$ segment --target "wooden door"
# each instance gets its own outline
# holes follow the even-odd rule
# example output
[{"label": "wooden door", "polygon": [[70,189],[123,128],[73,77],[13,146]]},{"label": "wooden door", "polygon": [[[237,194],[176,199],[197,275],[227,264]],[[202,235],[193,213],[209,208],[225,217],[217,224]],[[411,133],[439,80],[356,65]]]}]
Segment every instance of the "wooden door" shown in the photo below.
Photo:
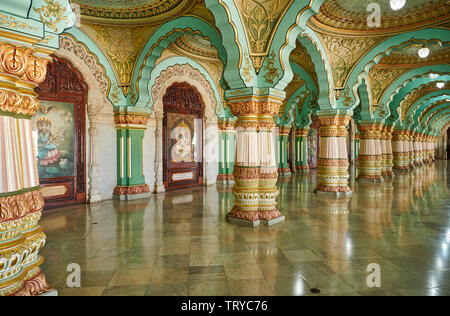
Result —
[{"label": "wooden door", "polygon": [[163,139],[163,154],[164,182],[166,190],[194,186],[203,184],[203,113],[204,105],[201,97],[195,88],[186,83],[176,83],[167,89],[166,93],[163,99],[164,113],[163,128],[164,132]]},{"label": "wooden door", "polygon": [[45,201],[46,208],[50,208],[86,202],[85,129],[87,86],[78,70],[76,70],[70,62],[53,56],[53,61],[48,67],[46,80],[35,89],[41,104],[40,109],[32,119],[36,150],[38,170],[40,182]]}]

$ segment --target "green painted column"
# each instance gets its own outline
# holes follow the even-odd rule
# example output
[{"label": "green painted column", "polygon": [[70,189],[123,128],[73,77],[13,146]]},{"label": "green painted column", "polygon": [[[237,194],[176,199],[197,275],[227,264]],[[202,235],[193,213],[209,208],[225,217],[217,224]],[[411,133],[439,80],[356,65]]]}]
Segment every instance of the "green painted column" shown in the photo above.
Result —
[{"label": "green painted column", "polygon": [[150,196],[150,187],[145,183],[143,151],[144,145],[144,136],[149,116],[147,113],[117,113],[115,117],[117,141],[117,185],[114,191],[113,195],[115,199],[126,200],[133,200],[143,198]]},{"label": "green painted column", "polygon": [[295,134],[295,167],[297,172],[304,173],[309,173],[308,158],[308,138],[309,128],[303,128],[299,129],[296,129]]},{"label": "green painted column", "polygon": [[360,134],[358,131],[355,135],[354,147],[355,161],[357,161],[359,157],[360,141]]},{"label": "green painted column", "polygon": [[234,183],[233,174],[235,157],[236,145],[236,133],[233,121],[222,121],[218,123],[219,131],[219,173],[217,179],[218,182],[223,184]]},{"label": "green painted column", "polygon": [[288,149],[289,137],[291,127],[285,126],[278,126],[278,144],[277,148],[278,166],[278,172],[279,176],[291,176],[291,170],[288,163],[288,157],[289,153]]}]

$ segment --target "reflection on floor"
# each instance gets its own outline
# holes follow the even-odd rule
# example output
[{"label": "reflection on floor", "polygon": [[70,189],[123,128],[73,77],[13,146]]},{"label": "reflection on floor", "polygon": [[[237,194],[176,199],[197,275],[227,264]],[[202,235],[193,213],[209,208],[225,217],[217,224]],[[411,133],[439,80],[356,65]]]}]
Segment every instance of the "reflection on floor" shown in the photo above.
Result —
[{"label": "reflection on floor", "polygon": [[[250,228],[227,223],[225,217],[233,202],[231,188],[213,187],[190,189],[131,203],[109,202],[94,206],[73,207],[45,214],[41,223],[47,235],[47,244],[42,253],[46,260],[43,268],[49,283],[63,295],[312,295],[311,288],[319,289],[322,295],[450,295],[449,251],[450,237],[450,201],[447,162],[438,161],[433,165],[419,168],[409,173],[397,174],[395,178],[382,184],[365,184],[352,181],[353,197],[344,199],[328,198],[312,193],[315,186],[315,173],[305,176],[297,175],[280,182],[279,209],[286,215],[287,221],[273,228],[264,227]],[[71,262],[81,265],[81,288],[66,288],[67,267]],[[381,272],[381,288],[369,289],[367,266],[372,263],[380,264]]]}]

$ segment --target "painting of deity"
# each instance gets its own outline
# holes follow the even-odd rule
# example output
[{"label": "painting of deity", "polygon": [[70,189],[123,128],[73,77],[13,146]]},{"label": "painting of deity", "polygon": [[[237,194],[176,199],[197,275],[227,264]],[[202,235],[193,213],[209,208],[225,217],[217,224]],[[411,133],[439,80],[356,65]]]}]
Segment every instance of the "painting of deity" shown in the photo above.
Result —
[{"label": "painting of deity", "polygon": [[66,177],[71,177],[75,175],[75,168],[74,164],[75,152],[75,143],[74,108],[74,104],[59,102],[41,100],[41,108],[32,119],[34,139],[36,148],[39,178],[44,179]]},{"label": "painting of deity", "polygon": [[196,122],[197,118],[195,115],[189,115],[183,114],[183,115],[172,113],[167,113],[167,122],[168,140],[167,148],[170,162],[175,163],[188,163],[195,162],[200,141],[197,139],[200,135],[197,130]]}]

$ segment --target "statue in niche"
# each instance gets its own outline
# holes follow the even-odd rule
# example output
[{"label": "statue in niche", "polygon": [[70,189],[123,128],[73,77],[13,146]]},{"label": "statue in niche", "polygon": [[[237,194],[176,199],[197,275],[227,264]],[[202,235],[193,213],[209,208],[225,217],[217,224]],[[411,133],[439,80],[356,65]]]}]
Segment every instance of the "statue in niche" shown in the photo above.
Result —
[{"label": "statue in niche", "polygon": [[172,130],[171,137],[175,142],[172,148],[171,153],[171,161],[176,163],[187,162],[193,162],[192,151],[192,139],[191,132],[188,126],[183,120],[179,125]]}]

